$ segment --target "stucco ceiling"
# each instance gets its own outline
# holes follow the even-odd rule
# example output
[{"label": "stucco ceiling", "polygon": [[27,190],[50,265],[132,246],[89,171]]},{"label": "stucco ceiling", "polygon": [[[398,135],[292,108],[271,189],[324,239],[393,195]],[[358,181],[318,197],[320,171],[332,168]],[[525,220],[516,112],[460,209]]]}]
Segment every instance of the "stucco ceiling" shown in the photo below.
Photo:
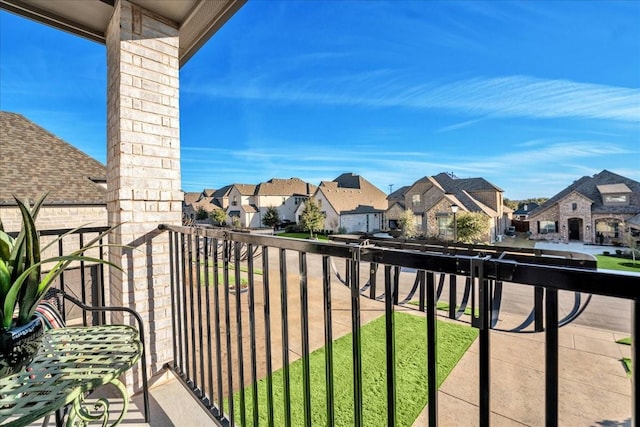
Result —
[{"label": "stucco ceiling", "polygon": [[[180,32],[180,67],[194,54],[247,0],[129,0],[130,2],[161,16],[175,23]],[[104,44],[106,28],[113,13],[115,0],[0,0],[0,8],[95,41]]]}]

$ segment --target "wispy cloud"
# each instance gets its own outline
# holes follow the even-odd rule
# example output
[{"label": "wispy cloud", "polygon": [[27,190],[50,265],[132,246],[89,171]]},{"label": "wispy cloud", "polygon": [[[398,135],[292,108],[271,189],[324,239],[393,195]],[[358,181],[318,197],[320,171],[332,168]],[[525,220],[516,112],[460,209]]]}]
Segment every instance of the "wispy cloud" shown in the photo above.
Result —
[{"label": "wispy cloud", "polygon": [[414,109],[439,109],[452,110],[469,115],[489,115],[496,117],[561,118],[570,117],[596,119],[607,119],[630,122],[640,122],[640,89],[628,88],[560,80],[548,80],[527,76],[513,76],[490,78],[475,78],[446,83],[440,82],[412,84],[406,82],[416,78],[403,78],[388,69],[364,74],[300,81],[289,81],[284,84],[269,84],[262,79],[246,85],[218,85],[184,90],[219,97],[239,98],[277,102],[359,106],[372,108],[400,107]]}]

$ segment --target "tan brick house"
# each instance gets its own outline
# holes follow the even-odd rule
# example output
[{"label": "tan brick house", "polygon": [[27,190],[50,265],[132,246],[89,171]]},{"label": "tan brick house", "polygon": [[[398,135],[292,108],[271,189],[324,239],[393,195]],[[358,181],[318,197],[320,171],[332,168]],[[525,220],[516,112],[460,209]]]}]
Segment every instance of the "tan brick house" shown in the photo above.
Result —
[{"label": "tan brick house", "polygon": [[531,237],[535,239],[562,241],[582,241],[586,243],[597,243],[614,244],[622,242],[625,222],[640,214],[640,183],[607,170],[603,171],[590,177],[585,176],[577,180],[530,213],[529,218]]}]

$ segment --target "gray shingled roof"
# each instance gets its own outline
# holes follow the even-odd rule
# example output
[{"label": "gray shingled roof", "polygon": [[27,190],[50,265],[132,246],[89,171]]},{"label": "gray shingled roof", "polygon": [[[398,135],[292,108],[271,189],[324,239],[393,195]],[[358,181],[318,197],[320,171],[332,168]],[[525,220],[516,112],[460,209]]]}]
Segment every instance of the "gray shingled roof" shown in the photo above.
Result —
[{"label": "gray shingled roof", "polygon": [[20,199],[27,199],[34,201],[48,191],[47,204],[104,205],[106,190],[94,181],[105,182],[106,166],[19,114],[0,111],[0,204],[15,204],[12,195],[16,195]]},{"label": "gray shingled roof", "polygon": [[483,178],[454,178],[443,172],[432,177],[442,186],[446,193],[456,194],[461,191],[475,192],[476,191],[498,191],[502,192],[503,190],[487,181]]},{"label": "gray shingled roof", "polygon": [[255,195],[264,196],[275,196],[310,195],[314,193],[316,189],[316,186],[308,183],[298,178],[283,179],[273,178],[268,181],[258,184]]},{"label": "gray shingled roof", "polygon": [[227,196],[233,187],[233,185],[227,185],[215,191],[211,196],[217,199],[220,198]]},{"label": "gray shingled roof", "polygon": [[[593,201],[592,208],[592,213],[607,213],[628,214],[640,212],[640,183],[636,181],[606,170],[599,172],[591,177],[585,176],[575,181],[570,185],[552,197],[536,209],[530,212],[530,215],[536,215],[553,206],[569,194],[574,191]],[[602,197],[597,187],[604,185],[611,185],[614,184],[625,184],[631,191],[629,205],[625,206],[604,206]]]},{"label": "gray shingled roof", "polygon": [[387,200],[390,202],[395,201],[404,201],[405,194],[410,187],[411,186],[403,186],[391,193],[387,196]]},{"label": "gray shingled roof", "polygon": [[534,202],[527,202],[518,209],[513,212],[514,215],[524,215],[528,214],[540,206],[540,205]]},{"label": "gray shingled roof", "polygon": [[367,205],[372,206],[378,209],[387,209],[386,195],[380,190],[361,176],[348,173],[341,175],[333,181],[322,181],[317,191],[322,192],[327,200],[332,206],[337,213],[354,210],[360,205]]},{"label": "gray shingled roof", "polygon": [[347,211],[342,211],[340,215],[360,214],[375,213],[379,213],[386,212],[382,209],[377,209],[371,206],[364,205],[360,205],[355,208],[355,209]]}]

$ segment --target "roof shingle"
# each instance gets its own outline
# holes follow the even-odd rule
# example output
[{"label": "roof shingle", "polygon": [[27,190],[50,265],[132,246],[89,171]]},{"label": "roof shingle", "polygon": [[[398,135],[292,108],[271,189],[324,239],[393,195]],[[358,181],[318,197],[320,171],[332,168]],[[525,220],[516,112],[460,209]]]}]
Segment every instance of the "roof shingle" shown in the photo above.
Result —
[{"label": "roof shingle", "polygon": [[104,205],[106,189],[96,182],[105,182],[106,166],[19,114],[4,111],[0,111],[0,204],[14,205],[13,195],[21,199],[37,200],[43,193],[49,193],[45,204]]}]

